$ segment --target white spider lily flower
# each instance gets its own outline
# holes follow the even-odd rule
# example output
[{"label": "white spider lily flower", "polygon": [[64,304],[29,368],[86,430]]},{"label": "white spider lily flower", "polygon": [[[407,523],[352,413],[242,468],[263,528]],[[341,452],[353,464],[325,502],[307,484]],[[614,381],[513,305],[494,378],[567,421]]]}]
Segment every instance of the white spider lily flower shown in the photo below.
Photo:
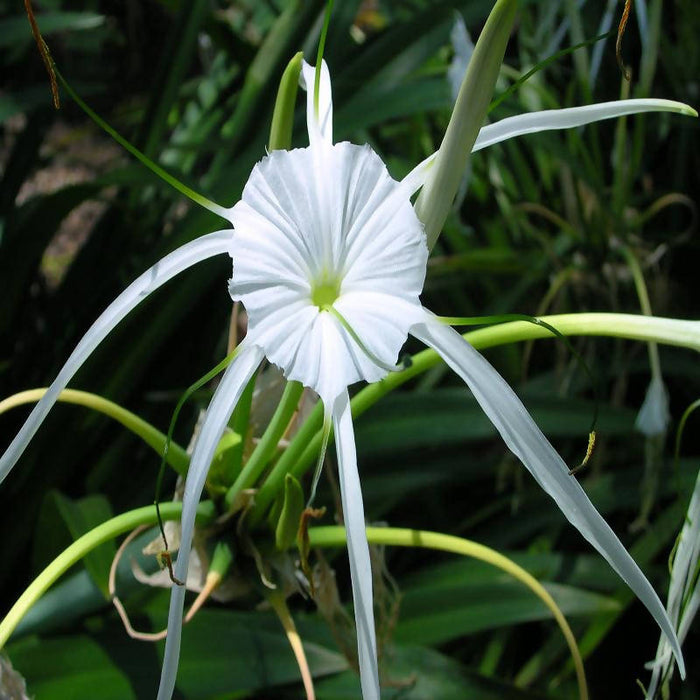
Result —
[{"label": "white spider lily flower", "polygon": [[[301,82],[307,87],[307,119],[310,147],[288,151],[273,151],[255,166],[238,203],[225,212],[234,228],[205,235],[166,256],[125,290],[90,328],[0,461],[0,481],[10,471],[60,393],[89,355],[119,321],[145,297],[186,267],[217,254],[228,253],[234,261],[230,295],[244,304],[249,318],[248,332],[214,394],[192,454],[183,500],[181,543],[174,576],[186,580],[197,505],[218,443],[246,384],[264,357],[279,367],[287,379],[297,380],[318,393],[334,428],[354,600],[362,690],[365,699],[380,698],[369,556],[347,385],[360,381],[377,382],[393,369],[409,333],[435,349],[464,380],[505,441],[577,529],[599,551],[648,608],[669,640],[683,674],[683,658],[672,626],[654,590],[506,382],[458,333],[443,324],[419,303],[428,255],[425,233],[409,199],[423,184],[434,159],[430,157],[399,182],[392,179],[378,155],[368,146],[332,142],[332,105],[330,77],[323,63],[317,108],[313,99],[314,68],[304,63]],[[688,106],[661,100],[630,100],[513,117],[482,128],[474,150],[524,133],[569,127],[640,111],[688,112]],[[169,700],[176,682],[185,588],[176,586],[172,590],[166,647],[158,699]]]}]

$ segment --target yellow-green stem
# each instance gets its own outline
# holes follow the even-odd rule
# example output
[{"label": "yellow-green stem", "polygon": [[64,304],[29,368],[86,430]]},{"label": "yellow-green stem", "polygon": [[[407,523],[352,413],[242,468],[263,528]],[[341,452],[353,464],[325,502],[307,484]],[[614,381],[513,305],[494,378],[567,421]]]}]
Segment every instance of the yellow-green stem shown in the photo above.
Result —
[{"label": "yellow-green stem", "polygon": [[[585,700],[588,696],[582,660],[573,634],[561,611],[547,590],[527,571],[503,555],[483,545],[461,538],[440,533],[397,528],[383,528],[369,527],[365,530],[370,544],[410,547],[419,547],[454,553],[474,558],[501,569],[531,589],[552,613],[563,634],[570,649],[578,680],[580,699]],[[157,521],[154,507],[144,507],[117,516],[90,531],[77,540],[48,565],[23,593],[0,624],[0,648],[4,646],[21,619],[56,580],[97,546],[141,525],[154,525]],[[313,528],[309,530],[309,542],[312,547],[338,547],[346,544],[346,529],[336,526]],[[182,510],[182,503],[169,502],[161,505],[161,515],[166,520],[179,520]],[[203,502],[198,507],[197,522],[208,522],[216,516],[212,502]]]},{"label": "yellow-green stem", "polygon": [[294,112],[303,57],[303,52],[298,52],[290,61],[283,74],[279,86],[271,124],[268,146],[269,151],[291,148],[292,133],[294,120]]},{"label": "yellow-green stem", "polygon": [[[108,400],[98,395],[87,392],[69,389],[65,389],[59,395],[57,401],[85,407],[108,416],[121,424],[140,438],[162,456],[166,440],[165,435],[140,417],[115,403]],[[11,409],[25,404],[38,402],[46,392],[48,388],[38,388],[17,393],[0,402],[0,414]],[[171,441],[165,461],[182,476],[186,475],[189,463],[189,456],[182,447]]]},{"label": "yellow-green stem", "polygon": [[[575,666],[580,698],[584,700],[588,698],[588,694],[583,662],[574,636],[563,614],[550,594],[532,575],[507,557],[488,547],[466,539],[440,533],[387,527],[367,527],[366,531],[368,540],[371,544],[407,547],[418,547],[454,553],[480,560],[502,570],[528,587],[544,604],[551,612],[560,628],[568,646]],[[312,528],[309,532],[309,539],[311,547],[326,547],[341,546],[346,543],[346,529],[336,526]]]},{"label": "yellow-green stem", "polygon": [[277,615],[282,625],[297,662],[303,682],[307,700],[315,700],[315,693],[313,683],[313,678],[310,670],[301,639],[287,605],[285,597],[280,591],[266,591],[266,598]]},{"label": "yellow-green stem", "polygon": [[[117,516],[91,530],[74,542],[49,564],[34,580],[22,594],[0,623],[0,649],[4,646],[14,630],[26,613],[57,580],[88,553],[101,544],[110,540],[141,525],[156,525],[157,519],[154,506],[146,506]],[[160,505],[161,514],[164,520],[179,520],[182,512],[182,503],[168,502]],[[207,522],[214,518],[215,514],[212,502],[199,503],[197,514],[197,522]]]},{"label": "yellow-green stem", "polygon": [[[563,336],[603,336],[673,345],[700,351],[700,322],[617,313],[583,313],[544,316],[539,319],[558,330]],[[321,446],[323,410],[320,404],[302,427],[278,461],[257,493],[254,508],[250,515],[251,525],[260,522],[273,499],[280,490],[286,473],[301,477],[314,461]],[[390,374],[382,381],[369,385],[353,397],[351,404],[354,418],[361,415],[386,394],[441,362],[440,356],[434,350],[425,350],[413,356],[411,365],[403,371]],[[522,321],[516,321],[479,329],[464,334],[464,338],[476,349],[481,350],[509,343],[556,337],[545,327]]]},{"label": "yellow-green stem", "polygon": [[[642,313],[647,316],[652,316],[652,310],[646,284],[640,264],[633,252],[628,247],[622,247],[620,251],[625,259],[632,274]],[[648,348],[652,377],[658,381],[662,380],[660,361],[657,342],[648,342]]]},{"label": "yellow-green stem", "polygon": [[233,504],[238,494],[243,490],[252,486],[268,464],[288,426],[296,410],[303,391],[303,385],[295,381],[290,381],[286,386],[276,410],[265,432],[245,465],[226,495],[226,501],[229,506]]}]

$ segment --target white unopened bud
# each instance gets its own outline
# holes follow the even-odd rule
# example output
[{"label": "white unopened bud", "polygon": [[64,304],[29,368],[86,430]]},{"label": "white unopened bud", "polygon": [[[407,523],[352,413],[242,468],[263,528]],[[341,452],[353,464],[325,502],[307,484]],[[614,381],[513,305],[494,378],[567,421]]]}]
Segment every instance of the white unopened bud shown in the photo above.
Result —
[{"label": "white unopened bud", "polygon": [[635,421],[635,428],[648,437],[666,434],[670,420],[668,392],[663,381],[660,377],[653,377],[648,387],[644,401]]}]

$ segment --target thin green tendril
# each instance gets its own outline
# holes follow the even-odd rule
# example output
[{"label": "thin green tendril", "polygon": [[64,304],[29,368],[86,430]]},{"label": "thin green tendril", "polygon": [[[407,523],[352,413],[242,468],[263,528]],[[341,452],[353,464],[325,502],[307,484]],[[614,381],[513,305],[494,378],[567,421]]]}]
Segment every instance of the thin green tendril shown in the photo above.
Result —
[{"label": "thin green tendril", "polygon": [[344,317],[331,305],[323,306],[323,310],[327,311],[335,317],[367,356],[373,363],[389,372],[397,372],[405,369],[405,365],[401,364],[393,365],[386,363],[376,356],[363,342]]},{"label": "thin green tendril", "polygon": [[600,41],[616,35],[616,30],[610,30],[610,31],[567,48],[560,51],[539,62],[535,66],[522,76],[512,85],[489,105],[488,112],[490,112],[515,92],[531,77],[552,63],[563,57],[580,49],[594,44]]},{"label": "thin green tendril", "polygon": [[680,457],[680,449],[682,437],[685,427],[687,421],[690,416],[696,409],[700,407],[700,399],[697,399],[686,408],[680,420],[676,434],[674,453],[674,462],[677,468]]},{"label": "thin green tendril", "polygon": [[322,443],[312,481],[309,499],[308,498],[307,507],[311,507],[315,498],[316,492],[322,469],[325,458],[330,435],[332,426],[331,413],[325,410],[322,433]]},{"label": "thin green tendril", "polygon": [[53,68],[58,79],[64,88],[81,109],[101,128],[148,169],[165,182],[197,204],[223,218],[227,218],[228,210],[193,190],[166,171],[124,138],[83,101],[72,88],[53,63]]}]

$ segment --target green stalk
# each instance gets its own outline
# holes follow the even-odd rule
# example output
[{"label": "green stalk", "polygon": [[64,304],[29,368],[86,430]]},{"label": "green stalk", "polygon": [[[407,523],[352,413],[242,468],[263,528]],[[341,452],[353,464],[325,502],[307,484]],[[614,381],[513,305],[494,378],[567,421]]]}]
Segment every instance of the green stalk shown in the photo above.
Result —
[{"label": "green stalk", "polygon": [[451,208],[474,144],[488,111],[517,9],[517,0],[497,0],[480,35],[471,58],[452,114],[435,161],[415,205],[416,215],[424,223],[429,249],[434,246]]},{"label": "green stalk", "polygon": [[[322,404],[319,402],[289,445],[285,450],[258,491],[255,498],[255,504],[249,516],[249,521],[252,525],[256,524],[263,518],[268,507],[272,501],[281,491],[285,477],[288,473],[303,474],[308,466],[307,461],[308,448],[312,445],[314,452],[311,456],[312,463],[322,444],[322,431],[324,410]],[[304,463],[304,468],[298,469],[292,467]]]},{"label": "green stalk", "polygon": [[243,455],[246,447],[248,436],[252,403],[257,377],[257,371],[246,386],[228,424],[236,434],[241,436],[241,440],[237,448],[229,452],[229,458],[231,461],[231,472],[235,474],[239,474],[242,466]]},{"label": "green stalk", "polygon": [[229,507],[233,504],[237,495],[243,490],[252,486],[270,461],[296,410],[304,388],[301,383],[294,381],[288,381],[282,396],[268,427],[245,465],[226,495],[226,502]]},{"label": "green stalk", "polygon": [[[621,219],[623,219],[624,204],[628,201],[629,187],[633,174],[630,168],[630,161],[628,155],[628,145],[627,116],[622,116],[617,119],[613,149],[613,177],[612,188],[613,194],[612,198],[614,214]],[[630,84],[627,80],[621,79],[620,100],[629,99]]]},{"label": "green stalk", "polygon": [[[540,319],[565,336],[597,336],[621,338],[646,342],[650,341],[700,351],[700,322],[619,313],[581,313],[545,316]],[[313,463],[321,445],[323,410],[320,404],[309,417],[270,473],[258,492],[250,520],[251,524],[259,523],[274,497],[280,492],[286,472],[300,478]],[[401,372],[390,374],[380,382],[369,385],[355,395],[351,402],[353,417],[359,416],[392,390],[439,364],[442,360],[436,352],[428,349],[413,356],[411,366]],[[463,337],[476,349],[481,350],[510,343],[556,337],[545,327],[522,321],[517,321],[466,332]]]},{"label": "green stalk", "polygon": [[[121,424],[140,438],[162,456],[166,442],[166,435],[140,417],[115,403],[97,395],[88,392],[66,389],[60,393],[57,401],[86,407],[108,416]],[[39,388],[18,393],[0,402],[0,414],[15,407],[25,404],[38,402],[46,392],[48,388]],[[165,460],[181,477],[186,475],[190,459],[185,449],[172,441]]]},{"label": "green stalk", "polygon": [[[638,260],[630,249],[626,247],[623,247],[619,250],[625,259],[632,274],[642,313],[646,316],[652,316],[652,310],[647,288],[641,267]],[[648,342],[648,348],[652,377],[657,380],[662,380],[660,361],[658,347],[655,342]]]},{"label": "green stalk", "polygon": [[[16,627],[27,612],[50,587],[56,581],[87,554],[101,544],[142,525],[156,525],[157,519],[154,506],[146,506],[114,517],[85,534],[68,547],[40,573],[23,593],[0,623],[0,649],[4,646]],[[161,514],[164,520],[180,520],[183,503],[169,502],[161,504]],[[197,522],[208,522],[215,517],[214,505],[209,502],[201,502],[197,510]]]},{"label": "green stalk", "polygon": [[299,83],[299,78],[303,56],[303,52],[298,52],[290,61],[283,74],[279,86],[272,119],[268,144],[269,151],[291,148],[292,133],[294,120],[294,111]]},{"label": "green stalk", "polygon": [[[574,636],[563,614],[547,590],[527,571],[505,556],[488,547],[466,539],[440,533],[387,527],[366,527],[368,543],[376,545],[408,547],[418,547],[458,554],[482,561],[500,569],[528,587],[544,604],[552,613],[566,640],[576,671],[580,699],[588,698],[588,693],[582,659]],[[346,545],[346,533],[344,527],[334,526],[313,528],[309,530],[309,540],[311,547],[340,547]]]},{"label": "green stalk", "polygon": [[264,594],[266,599],[276,614],[283,628],[299,668],[307,700],[313,700],[315,697],[312,674],[309,667],[301,638],[297,630],[292,616],[286,603],[286,596],[282,591],[265,589]]}]

